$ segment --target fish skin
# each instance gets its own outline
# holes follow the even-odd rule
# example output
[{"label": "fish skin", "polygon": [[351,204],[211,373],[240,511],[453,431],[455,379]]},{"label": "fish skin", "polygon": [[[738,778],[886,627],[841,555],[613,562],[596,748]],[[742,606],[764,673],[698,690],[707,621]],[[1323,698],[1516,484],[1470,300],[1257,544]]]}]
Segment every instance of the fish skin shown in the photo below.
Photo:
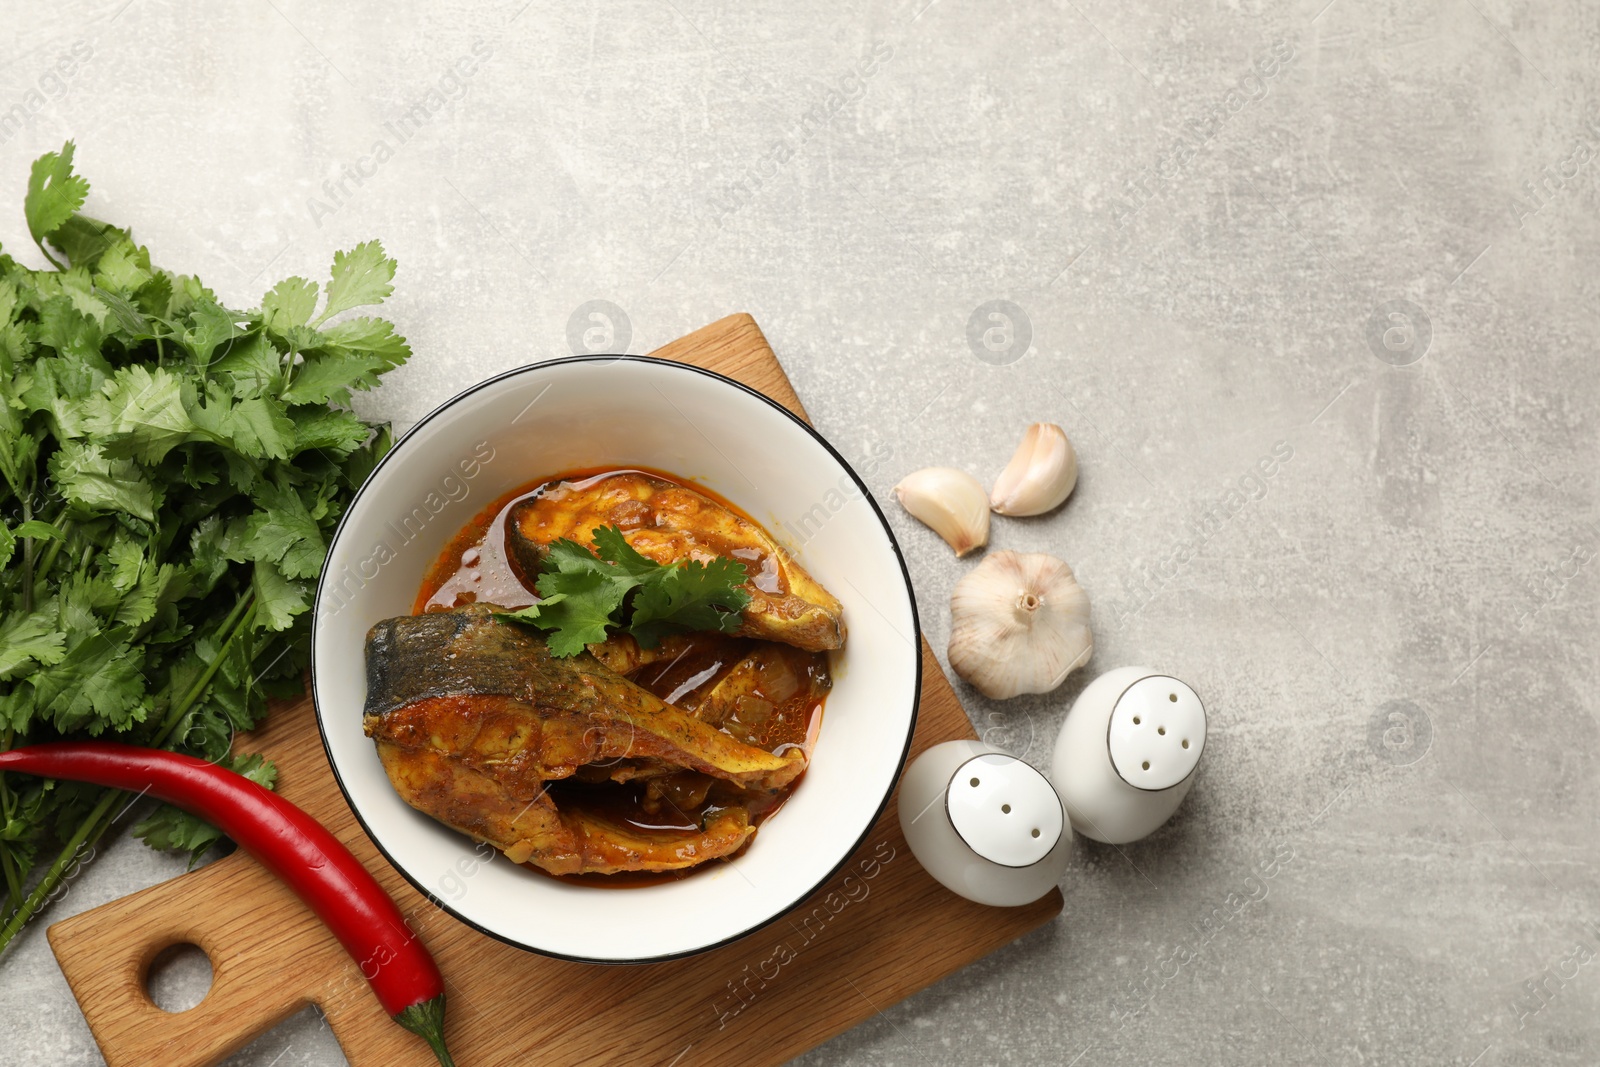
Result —
[{"label": "fish skin", "polygon": [[474,605],[461,609],[388,619],[373,626],[367,641],[368,688],[363,721],[369,722],[421,701],[469,697],[506,698],[539,712],[539,719],[581,722],[588,758],[578,762],[546,760],[540,764],[546,778],[566,777],[579,764],[605,758],[657,758],[747,787],[778,789],[800,774],[794,759],[747,746],[665,702],[608,668],[586,652],[567,658],[553,656],[542,636],[529,627],[498,618],[492,605]]}]

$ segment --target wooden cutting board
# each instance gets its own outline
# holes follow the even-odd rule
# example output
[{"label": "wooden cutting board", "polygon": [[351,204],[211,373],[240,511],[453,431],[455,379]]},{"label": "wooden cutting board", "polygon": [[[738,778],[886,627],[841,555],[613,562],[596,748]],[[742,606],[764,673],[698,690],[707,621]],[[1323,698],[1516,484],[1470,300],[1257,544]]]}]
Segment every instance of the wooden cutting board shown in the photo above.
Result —
[{"label": "wooden cutting board", "polygon": [[[538,1064],[776,1065],[800,1054],[1055,917],[1063,907],[1059,890],[1027,908],[997,909],[970,903],[937,884],[909,854],[892,801],[855,857],[792,915],[718,950],[668,963],[613,967],[557,961],[508,946],[462,925],[418,893],[384,860],[360,828],[331,775],[309,698],[276,707],[263,728],[236,741],[240,751],[264,752],[278,764],[280,792],[312,814],[349,846],[393,896],[436,957],[448,983],[448,1041],[461,1067]],[[318,1003],[354,1067],[422,1067],[435,1062],[423,1042],[390,1022],[353,962],[309,910],[251,858],[237,852],[203,868],[57,923],[48,929],[50,944],[110,1067],[196,1067],[217,1062],[309,1003]],[[800,402],[755,321],[743,314],[727,317],[653,353],[712,369],[752,385],[804,417]],[[162,949],[185,941],[201,947],[213,962],[213,985],[198,1006],[169,1014],[152,1003],[144,982],[149,963]],[[965,713],[925,641],[923,697],[911,755],[942,741],[975,736]]]}]

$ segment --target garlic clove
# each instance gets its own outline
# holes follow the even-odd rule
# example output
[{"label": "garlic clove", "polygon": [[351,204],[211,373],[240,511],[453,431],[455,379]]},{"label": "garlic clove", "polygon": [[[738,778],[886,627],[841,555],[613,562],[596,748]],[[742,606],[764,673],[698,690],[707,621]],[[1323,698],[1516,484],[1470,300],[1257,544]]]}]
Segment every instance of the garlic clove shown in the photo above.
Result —
[{"label": "garlic clove", "polygon": [[1050,511],[1065,501],[1075,487],[1078,475],[1078,466],[1075,451],[1061,427],[1048,423],[1034,423],[1029,427],[1012,459],[997,480],[990,497],[992,509],[997,513],[1010,516],[1034,516]]},{"label": "garlic clove", "polygon": [[945,467],[931,467],[915,471],[905,477],[895,488],[898,499],[907,512],[931,528],[952,546],[959,557],[987,544],[990,521],[989,499],[982,486],[972,475],[957,469]]},{"label": "garlic clove", "polygon": [[952,669],[990,698],[1005,699],[1024,693],[1043,693],[1057,688],[1071,672],[1087,662],[1093,651],[1089,600],[1066,563],[1047,554],[1022,554],[1007,550],[992,553],[958,583],[951,599],[952,625],[948,653]]}]

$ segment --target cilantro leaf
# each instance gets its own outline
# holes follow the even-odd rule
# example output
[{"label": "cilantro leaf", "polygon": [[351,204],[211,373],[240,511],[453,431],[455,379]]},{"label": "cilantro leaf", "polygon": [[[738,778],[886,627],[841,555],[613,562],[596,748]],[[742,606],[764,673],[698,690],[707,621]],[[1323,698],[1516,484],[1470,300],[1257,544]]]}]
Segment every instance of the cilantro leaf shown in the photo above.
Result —
[{"label": "cilantro leaf", "polygon": [[733,632],[740,626],[742,610],[750,603],[750,595],[741,586],[747,579],[746,567],[736,560],[721,557],[706,565],[694,560],[677,561],[663,568],[656,578],[642,587],[634,601],[629,630],[643,648],[652,648],[668,633],[683,630],[702,630]]},{"label": "cilantro leaf", "polygon": [[284,459],[293,447],[294,424],[284,411],[281,403],[266,397],[250,397],[234,402],[213,383],[208,390],[207,403],[194,409],[191,414],[194,423],[217,443],[225,445],[237,456],[258,459]]},{"label": "cilantro leaf", "polygon": [[[590,573],[603,576],[611,573],[609,561],[602,560],[588,547],[566,538],[561,538],[547,545],[541,563],[541,574]],[[625,569],[618,569],[612,576],[615,581],[625,581],[628,573]]]},{"label": "cilantro leaf", "polygon": [[158,493],[144,473],[132,460],[107,456],[100,444],[69,440],[63,441],[50,460],[50,471],[57,488],[65,499],[86,511],[105,510],[125,512],[154,523]]},{"label": "cilantro leaf", "polygon": [[60,292],[82,316],[92,321],[103,336],[107,331],[111,317],[110,308],[94,294],[91,276],[86,269],[73,267],[59,276]]},{"label": "cilantro leaf", "polygon": [[248,337],[232,343],[224,354],[210,365],[209,372],[213,378],[229,383],[234,398],[249,399],[275,393],[279,388],[282,376],[282,356],[265,332],[256,332]]},{"label": "cilantro leaf", "polygon": [[288,456],[293,446],[294,424],[283,411],[280,405],[266,398],[259,397],[242,400],[232,408],[227,424],[231,433],[233,446],[242,455],[261,458],[282,459]]},{"label": "cilantro leaf", "polygon": [[0,623],[0,679],[8,679],[17,676],[29,663],[48,666],[58,663],[65,655],[65,634],[56,629],[54,622],[45,612],[37,611],[30,614],[13,614]]},{"label": "cilantro leaf", "polygon": [[375,240],[359,245],[348,253],[335,252],[330,281],[326,287],[326,304],[322,313],[312,325],[318,325],[337,314],[355,307],[380,303],[393,292],[392,281],[396,267],[395,261],[387,257],[380,242]]},{"label": "cilantro leaf", "polygon": [[524,610],[519,617],[553,633],[548,643],[556,656],[574,656],[589,643],[603,640],[612,616],[622,605],[627,594],[638,584],[638,580],[620,568],[599,559],[587,548],[569,539],[559,539],[548,546],[536,587],[542,600]]},{"label": "cilantro leaf", "polygon": [[175,569],[170,563],[156,564],[147,562],[141,569],[138,580],[125,594],[113,617],[114,621],[132,628],[140,627],[154,618],[161,596],[176,575]]},{"label": "cilantro leaf", "polygon": [[84,313],[72,298],[64,295],[53,294],[44,300],[39,309],[39,326],[37,340],[54,349],[62,356],[88,363],[105,362],[101,352],[104,333],[95,317]]},{"label": "cilantro leaf", "polygon": [[309,591],[304,583],[290,579],[273,562],[257,561],[254,567],[252,585],[258,612],[257,626],[269,630],[284,630],[292,624],[294,616],[306,611],[310,606]]},{"label": "cilantro leaf", "polygon": [[74,174],[72,166],[75,144],[69,139],[60,152],[45,153],[32,165],[24,207],[25,217],[31,236],[49,258],[44,242],[67,222],[83,205],[90,188],[86,180]]},{"label": "cilantro leaf", "polygon": [[144,552],[138,544],[126,537],[117,537],[108,548],[104,557],[109,569],[108,577],[114,589],[120,592],[127,592],[137,583],[145,558]]},{"label": "cilantro leaf", "polygon": [[566,579],[566,590],[543,597],[540,601],[517,612],[505,613],[503,617],[531,623],[552,631],[547,641],[552,653],[559,657],[568,657],[582,652],[588,643],[604,640],[607,628],[611,623],[611,613],[620,605],[622,593],[605,586],[602,576],[592,574],[572,574],[560,576]]},{"label": "cilantro leaf", "polygon": [[112,289],[131,294],[139,290],[152,279],[148,254],[134,245],[131,238],[126,236],[122,239],[114,241],[111,246],[95,263],[95,274],[98,282]]},{"label": "cilantro leaf", "polygon": [[247,558],[276,565],[284,576],[290,578],[310,578],[318,574],[328,550],[318,525],[293,488],[263,487],[257,497],[259,507],[246,522],[245,532]]},{"label": "cilantro leaf", "polygon": [[280,333],[285,333],[295,327],[305,326],[315,309],[318,291],[316,284],[299,277],[291,277],[280,282],[263,298],[262,311],[268,328]]},{"label": "cilantro leaf", "polygon": [[[294,425],[294,444],[297,452],[312,450],[341,457],[351,454],[365,443],[370,435],[370,427],[351,412],[311,406],[300,406],[290,409],[290,417]],[[351,480],[353,485],[365,479],[358,477]]]},{"label": "cilantro leaf", "polygon": [[107,451],[119,455],[132,455],[143,463],[156,464],[174,447],[188,438],[196,428],[184,406],[178,378],[164,367],[149,368],[141,364],[121,368],[102,388],[102,395],[87,402],[86,430],[107,440]]},{"label": "cilantro leaf", "polygon": [[117,293],[97,286],[93,291],[93,295],[107,308],[117,327],[128,341],[138,341],[153,337],[150,324],[135,305]]},{"label": "cilantro leaf", "polygon": [[[84,215],[75,213],[52,231],[48,238],[50,245],[63,252],[73,266],[93,265],[120,240],[129,240],[127,231]],[[87,194],[89,184],[84,181],[83,190]]]},{"label": "cilantro leaf", "polygon": [[619,567],[625,572],[642,581],[660,569],[662,565],[642,555],[629,544],[620,528],[613,526],[600,526],[591,531],[596,556]]},{"label": "cilantro leaf", "polygon": [[65,535],[60,529],[49,523],[39,520],[31,520],[21,523],[12,533],[19,538],[40,538],[59,541],[65,541]]},{"label": "cilantro leaf", "polygon": [[375,355],[350,354],[338,356],[309,357],[295,368],[292,384],[283,393],[284,402],[296,405],[307,404],[350,403],[350,389],[369,389],[378,383],[377,372],[388,368],[383,360]]},{"label": "cilantro leaf", "polygon": [[229,341],[239,332],[233,314],[215,302],[210,300],[197,303],[190,313],[192,325],[183,332],[182,341],[185,347],[189,349],[194,365],[198,370],[204,370],[209,364],[213,354],[219,346]]},{"label": "cilantro leaf", "polygon": [[412,352],[405,338],[395,333],[393,325],[385,320],[362,316],[349,319],[331,325],[321,331],[317,350],[325,352],[366,354],[380,359],[382,369],[391,369],[405,362]]},{"label": "cilantro leaf", "polygon": [[645,648],[652,648],[668,633],[684,630],[736,631],[751,595],[742,587],[749,575],[741,562],[723,557],[706,564],[690,560],[662,564],[642,555],[628,543],[622,529],[605,525],[592,530],[593,550],[566,538],[547,545],[535,587],[542,600],[520,611],[497,613],[502,617],[551,631],[547,642],[554,656],[574,656],[588,644],[604,640],[608,630],[626,630]]},{"label": "cilantro leaf", "polygon": [[47,720],[60,732],[83,729],[95,736],[108,727],[123,729],[148,711],[141,668],[143,657],[135,653],[128,642],[129,629],[119,626],[100,632],[86,632],[70,645],[64,658],[29,678],[37,701],[36,715]]}]

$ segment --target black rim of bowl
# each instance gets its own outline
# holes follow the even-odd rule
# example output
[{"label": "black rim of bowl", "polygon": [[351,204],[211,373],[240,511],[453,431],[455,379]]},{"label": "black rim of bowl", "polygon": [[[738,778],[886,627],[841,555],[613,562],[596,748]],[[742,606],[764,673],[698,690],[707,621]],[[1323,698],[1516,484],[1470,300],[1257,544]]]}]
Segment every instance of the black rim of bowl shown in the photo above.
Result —
[{"label": "black rim of bowl", "polygon": [[565,364],[630,362],[671,368],[719,381],[762,402],[796,425],[822,446],[854,482],[874,514],[899,566],[911,615],[915,673],[911,712],[902,748],[886,790],[864,830],[829,871],[774,914],[724,939],[695,948],[666,954],[628,958],[588,957],[557,952],[523,943],[480,925],[434,895],[402,864],[393,857],[366,821],[343,779],[323,727],[323,703],[317,689],[316,638],[328,568],[320,575],[313,605],[310,666],[312,696],[319,736],[336,784],[368,839],[385,859],[428,902],[477,932],[519,949],[570,962],[615,965],[658,963],[694,956],[733,943],[760,930],[788,914],[826,884],[852,859],[881,819],[903,772],[919,716],[923,673],[920,622],[915,597],[904,556],[885,515],[861,477],[831,443],[810,424],[767,395],[728,376],[690,364],[648,356],[595,354],[563,357],[511,369],[472,385],[434,408],[401,436],[373,468],[346,508],[329,542],[329,558],[367,487],[413,434],[463,399],[507,379]]}]

